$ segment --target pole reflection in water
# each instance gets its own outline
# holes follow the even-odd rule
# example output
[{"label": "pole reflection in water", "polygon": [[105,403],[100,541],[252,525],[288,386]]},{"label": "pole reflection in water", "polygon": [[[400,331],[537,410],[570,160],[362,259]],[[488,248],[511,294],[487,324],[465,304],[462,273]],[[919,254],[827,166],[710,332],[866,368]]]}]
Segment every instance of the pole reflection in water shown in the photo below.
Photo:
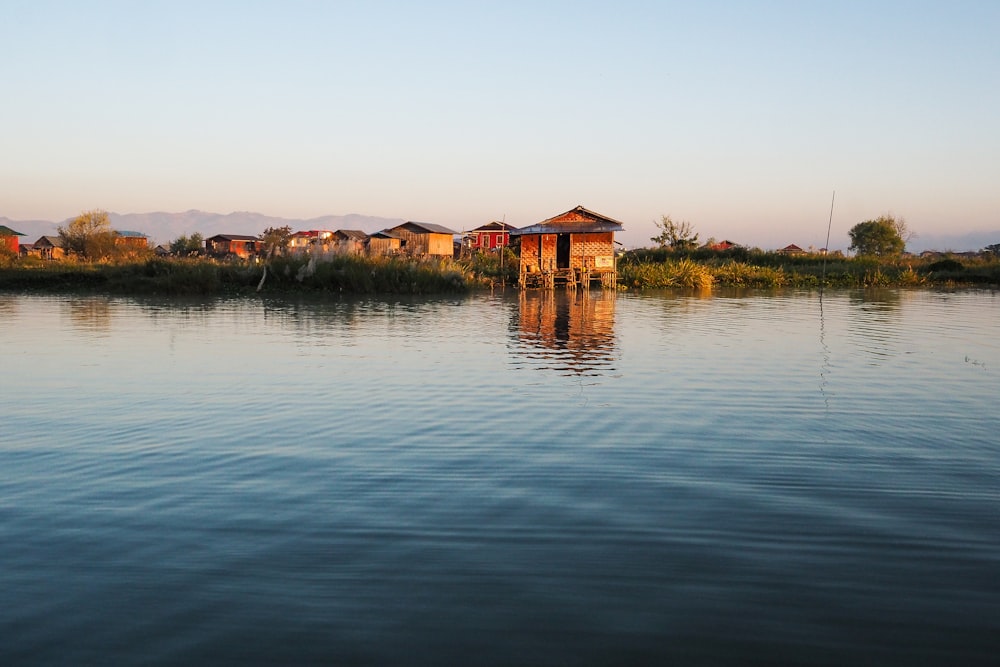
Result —
[{"label": "pole reflection in water", "polygon": [[512,349],[519,363],[568,375],[600,375],[613,371],[618,354],[615,332],[615,314],[616,292],[602,290],[541,290],[520,292],[518,309],[510,327],[514,341]]}]

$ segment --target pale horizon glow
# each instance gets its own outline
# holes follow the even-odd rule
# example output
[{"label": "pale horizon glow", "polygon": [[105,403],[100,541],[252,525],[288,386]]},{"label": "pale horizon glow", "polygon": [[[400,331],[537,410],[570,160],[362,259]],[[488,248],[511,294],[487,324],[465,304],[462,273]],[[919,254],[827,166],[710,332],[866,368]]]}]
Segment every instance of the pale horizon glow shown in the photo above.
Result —
[{"label": "pale horizon glow", "polygon": [[1000,2],[514,2],[482,6],[459,2],[58,2],[4,1],[0,168],[0,217],[59,221],[94,207],[116,212],[249,211],[295,219],[352,213],[433,222],[461,230],[501,218],[516,226],[532,224],[580,204],[625,223],[628,246],[647,245],[661,214],[692,222],[699,235],[765,247],[824,245],[832,192],[837,191],[830,247],[846,246],[846,231],[856,223],[892,211],[921,237],[1000,230],[1000,134],[998,130]]}]

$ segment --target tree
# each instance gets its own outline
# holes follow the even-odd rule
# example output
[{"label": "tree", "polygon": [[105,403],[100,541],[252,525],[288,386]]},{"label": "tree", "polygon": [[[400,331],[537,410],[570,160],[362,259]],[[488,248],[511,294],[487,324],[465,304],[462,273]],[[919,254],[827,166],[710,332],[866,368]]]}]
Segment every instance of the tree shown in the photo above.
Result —
[{"label": "tree", "polygon": [[1000,256],[1000,243],[988,245],[983,249],[983,252],[992,254],[995,256]]},{"label": "tree", "polygon": [[268,256],[273,256],[284,250],[288,245],[291,239],[292,233],[291,229],[288,225],[276,228],[268,227],[259,237]]},{"label": "tree", "polygon": [[108,214],[102,210],[96,209],[81,213],[64,227],[60,225],[57,230],[64,247],[68,251],[93,260],[101,259],[114,255],[116,250],[115,233],[111,228]]},{"label": "tree", "polygon": [[688,221],[674,222],[670,215],[662,215],[660,221],[654,223],[662,232],[656,236],[651,237],[651,241],[657,243],[661,248],[668,247],[674,250],[684,250],[694,248],[698,240],[698,234],[694,232],[692,224]]},{"label": "tree", "polygon": [[200,233],[196,232],[189,237],[184,234],[172,242],[171,241],[170,248],[171,253],[181,256],[186,256],[200,253],[203,249],[203,237]]},{"label": "tree", "polygon": [[890,214],[875,219],[862,222],[854,226],[849,232],[851,243],[849,249],[855,251],[857,255],[864,255],[880,257],[891,257],[900,255],[905,249],[905,241],[900,230],[912,237],[906,228],[905,221],[897,220]]}]

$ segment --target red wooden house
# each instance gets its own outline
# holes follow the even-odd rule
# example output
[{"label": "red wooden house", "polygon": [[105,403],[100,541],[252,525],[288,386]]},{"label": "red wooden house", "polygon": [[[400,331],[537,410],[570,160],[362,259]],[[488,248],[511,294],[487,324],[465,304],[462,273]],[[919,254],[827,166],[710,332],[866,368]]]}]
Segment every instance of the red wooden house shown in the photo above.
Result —
[{"label": "red wooden house", "polygon": [[0,247],[5,248],[15,255],[18,255],[20,250],[19,237],[24,235],[21,233],[13,230],[3,225],[0,225]]},{"label": "red wooden house", "polygon": [[474,250],[489,251],[493,251],[509,245],[510,237],[510,232],[516,228],[504,222],[494,221],[470,231],[465,235],[468,242],[468,247]]}]

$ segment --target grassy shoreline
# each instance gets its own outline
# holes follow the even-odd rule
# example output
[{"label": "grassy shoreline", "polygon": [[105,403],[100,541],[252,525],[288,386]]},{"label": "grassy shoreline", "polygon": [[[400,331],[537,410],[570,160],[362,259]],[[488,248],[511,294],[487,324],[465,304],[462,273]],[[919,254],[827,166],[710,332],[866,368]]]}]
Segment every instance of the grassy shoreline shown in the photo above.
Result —
[{"label": "grassy shoreline", "polygon": [[[128,294],[199,295],[300,292],[370,294],[424,294],[457,293],[517,284],[517,258],[509,250],[505,256],[479,255],[463,260],[395,257],[337,256],[321,260],[304,256],[277,257],[266,262],[224,261],[202,258],[153,258],[113,263],[8,259],[0,261],[0,290],[50,291],[86,291]],[[939,286],[962,287],[1000,286],[1000,258],[990,256],[928,259],[912,257],[890,260],[809,255],[794,257],[742,250],[735,252],[694,251],[682,254],[656,250],[632,250],[618,260],[618,288],[625,290],[728,287],[763,288],[841,287],[846,288]]]}]

